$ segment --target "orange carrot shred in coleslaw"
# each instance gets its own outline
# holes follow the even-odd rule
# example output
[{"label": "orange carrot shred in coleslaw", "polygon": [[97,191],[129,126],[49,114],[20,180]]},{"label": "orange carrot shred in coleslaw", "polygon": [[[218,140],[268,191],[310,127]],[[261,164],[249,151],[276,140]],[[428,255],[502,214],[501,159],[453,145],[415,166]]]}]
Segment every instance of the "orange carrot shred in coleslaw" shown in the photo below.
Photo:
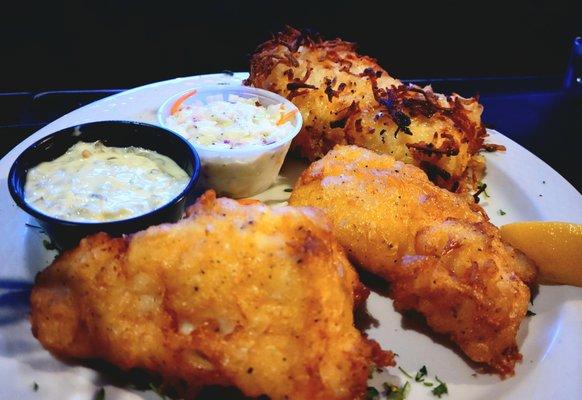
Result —
[{"label": "orange carrot shred in coleslaw", "polygon": [[187,93],[186,93],[178,98],[173,104],[170,111],[170,115],[175,115],[179,110],[184,101],[188,98],[196,94],[198,92],[195,90],[193,90]]},{"label": "orange carrot shred in coleslaw", "polygon": [[282,125],[287,122],[291,120],[294,116],[298,110],[293,110],[285,114],[281,117],[277,123],[278,126]]}]

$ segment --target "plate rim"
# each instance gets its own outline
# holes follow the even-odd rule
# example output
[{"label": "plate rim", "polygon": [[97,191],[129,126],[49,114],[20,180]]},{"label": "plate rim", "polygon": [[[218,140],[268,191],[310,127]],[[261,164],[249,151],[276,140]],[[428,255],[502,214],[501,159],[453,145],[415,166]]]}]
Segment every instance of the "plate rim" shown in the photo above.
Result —
[{"label": "plate rim", "polygon": [[[244,79],[248,76],[248,72],[237,72],[232,75],[223,73],[215,73],[180,77],[151,83],[126,90],[88,104],[61,116],[30,135],[7,153],[0,161],[0,171],[5,175],[16,158],[27,146],[57,130],[58,124],[76,112],[117,98],[130,95],[146,88],[180,83],[193,82],[202,78],[225,77],[240,79]],[[555,186],[572,201],[579,201],[581,211],[582,209],[582,196],[574,186],[548,164],[536,155],[521,145],[498,131],[488,129],[489,140],[499,138],[503,141],[509,143],[511,149],[518,149],[518,153],[531,160],[545,171],[550,174]],[[580,322],[581,328],[575,331],[582,337],[582,304],[582,296],[574,297],[574,301],[566,303],[563,308],[560,308],[560,313],[564,319],[561,324],[568,322],[566,318],[570,319],[575,322]],[[570,385],[564,385],[571,390],[582,392],[582,380],[570,379]],[[582,293],[580,288],[566,288],[564,293]],[[578,367],[582,369],[582,360],[574,360],[578,362]],[[555,347],[551,347],[550,356],[555,354]],[[526,393],[533,395],[536,393],[526,388]],[[4,334],[0,325],[0,336]],[[582,347],[582,339],[578,339],[579,343]],[[498,157],[493,154],[486,157]],[[522,384],[531,378],[522,380]],[[567,394],[564,388],[561,393]],[[515,395],[508,392],[509,397]],[[34,398],[35,394],[31,394],[30,398]],[[548,363],[544,361],[540,366]],[[520,388],[513,388],[512,392]],[[579,217],[582,219],[582,210]],[[578,290],[578,292],[573,291],[572,289]],[[0,273],[5,270],[0,269]],[[544,392],[549,394],[554,392]],[[7,188],[1,189],[7,191]]]}]

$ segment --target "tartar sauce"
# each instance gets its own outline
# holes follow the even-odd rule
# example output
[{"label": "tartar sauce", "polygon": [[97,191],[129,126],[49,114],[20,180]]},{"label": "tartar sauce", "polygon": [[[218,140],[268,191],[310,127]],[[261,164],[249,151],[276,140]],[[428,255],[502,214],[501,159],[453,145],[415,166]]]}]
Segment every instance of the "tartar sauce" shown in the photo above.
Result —
[{"label": "tartar sauce", "polygon": [[100,142],[89,143],[79,142],[73,146],[63,155],[54,160],[41,163],[28,171],[25,187],[25,199],[31,206],[48,215],[69,221],[96,222],[120,220],[144,214],[162,206],[180,193],[186,186],[189,180],[188,174],[169,158],[153,151],[135,147],[116,148],[106,146]]},{"label": "tartar sauce", "polygon": [[184,105],[173,115],[167,117],[166,123],[169,128],[181,134],[195,145],[214,147],[218,149],[231,149],[252,146],[272,144],[288,135],[291,122],[284,119],[284,115],[288,112],[282,104],[274,104],[266,106],[261,105],[257,98],[245,98],[231,94],[226,102],[221,99],[211,100],[207,99],[207,103]]}]

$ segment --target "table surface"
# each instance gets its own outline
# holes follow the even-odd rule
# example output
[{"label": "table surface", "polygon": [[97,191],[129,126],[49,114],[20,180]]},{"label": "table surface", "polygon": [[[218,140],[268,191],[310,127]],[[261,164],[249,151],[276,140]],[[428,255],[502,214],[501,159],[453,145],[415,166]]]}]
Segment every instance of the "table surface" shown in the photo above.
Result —
[{"label": "table surface", "polygon": [[[483,120],[486,125],[497,130],[520,144],[542,159],[570,182],[578,191],[582,191],[582,162],[578,153],[582,140],[582,96],[569,93],[562,89],[562,79],[558,77],[526,77],[522,78],[435,79],[421,79],[407,81],[423,85],[432,84],[435,91],[446,93],[455,92],[465,96],[480,95],[480,100],[484,107]],[[0,156],[4,156],[18,143],[50,122],[79,107],[119,92],[124,89],[103,89],[101,90],[63,90],[37,93],[31,92],[0,93]]]}]

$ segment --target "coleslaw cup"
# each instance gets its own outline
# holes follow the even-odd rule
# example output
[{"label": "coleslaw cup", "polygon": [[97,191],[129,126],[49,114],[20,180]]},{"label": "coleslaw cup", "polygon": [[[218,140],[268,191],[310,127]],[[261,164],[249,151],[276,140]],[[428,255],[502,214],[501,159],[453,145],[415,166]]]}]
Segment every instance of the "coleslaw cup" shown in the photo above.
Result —
[{"label": "coleslaw cup", "polygon": [[197,92],[185,100],[183,104],[204,104],[212,100],[228,100],[230,94],[245,98],[257,98],[262,107],[280,103],[289,111],[295,111],[294,117],[289,125],[289,131],[281,138],[273,143],[262,145],[249,145],[238,148],[220,148],[203,145],[190,141],[200,156],[202,167],[202,176],[207,187],[214,189],[220,194],[235,198],[249,197],[262,192],[270,187],[276,180],[293,138],[299,133],[302,125],[302,118],[301,114],[295,105],[283,97],[271,92],[253,87],[216,85],[200,87],[176,94],[165,101],[158,111],[158,121],[162,127],[172,130],[167,121],[175,102],[193,90]]}]

